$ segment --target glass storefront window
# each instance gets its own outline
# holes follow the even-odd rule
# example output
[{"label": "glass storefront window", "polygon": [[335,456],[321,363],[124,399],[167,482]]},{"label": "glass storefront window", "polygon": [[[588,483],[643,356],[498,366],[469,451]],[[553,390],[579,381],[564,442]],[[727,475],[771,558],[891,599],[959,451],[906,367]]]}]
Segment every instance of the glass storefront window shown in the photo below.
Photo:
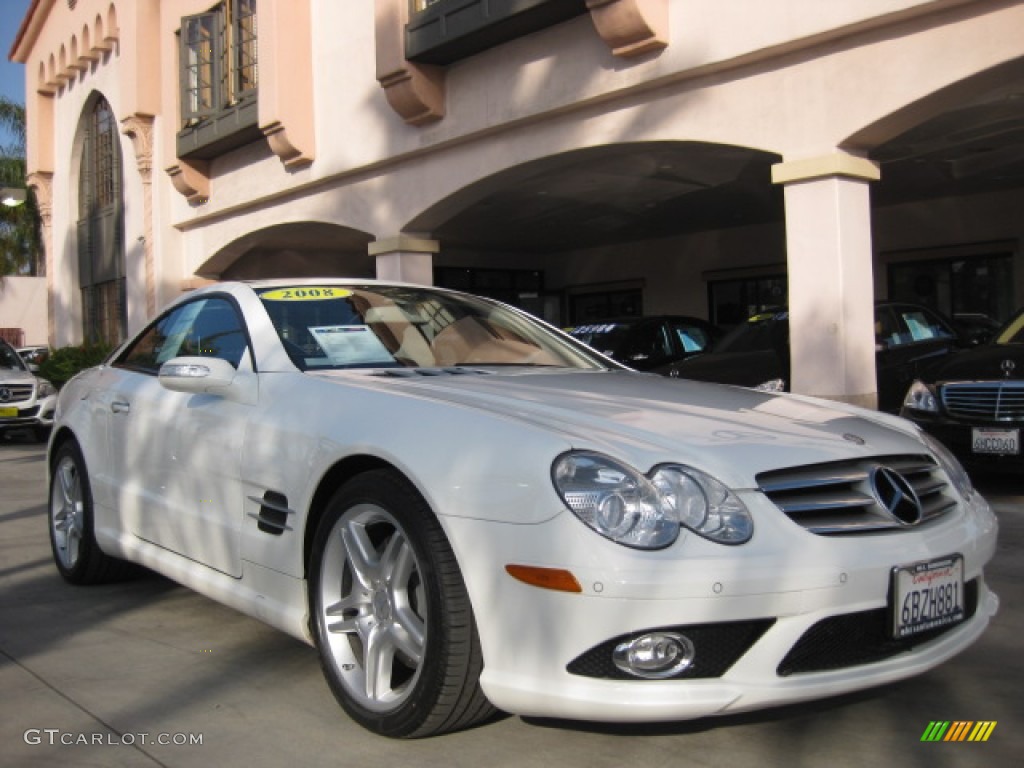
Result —
[{"label": "glass storefront window", "polygon": [[1000,322],[1008,318],[1013,312],[1013,270],[1012,255],[1007,253],[938,260],[918,261],[889,264],[889,297],[894,300],[923,304],[952,317],[959,315],[986,315]]}]

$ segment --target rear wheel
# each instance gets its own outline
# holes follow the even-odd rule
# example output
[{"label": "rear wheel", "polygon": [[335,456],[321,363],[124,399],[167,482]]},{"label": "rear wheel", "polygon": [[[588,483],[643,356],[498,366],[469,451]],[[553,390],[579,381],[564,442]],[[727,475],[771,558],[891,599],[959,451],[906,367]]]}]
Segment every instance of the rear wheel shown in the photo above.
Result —
[{"label": "rear wheel", "polygon": [[51,545],[56,566],[64,579],[71,583],[82,585],[100,583],[124,578],[132,573],[132,566],[124,561],[108,556],[101,551],[95,539],[91,489],[83,458],[77,444],[70,440],[61,446],[55,454],[51,473],[48,516]]},{"label": "rear wheel", "polygon": [[449,543],[432,511],[405,479],[391,471],[375,470],[352,479],[333,496],[315,537],[310,568],[310,596],[313,627],[325,675],[337,699],[352,718],[374,732],[391,737],[423,737],[465,728],[490,716],[494,711],[478,686],[482,657],[468,595]]}]

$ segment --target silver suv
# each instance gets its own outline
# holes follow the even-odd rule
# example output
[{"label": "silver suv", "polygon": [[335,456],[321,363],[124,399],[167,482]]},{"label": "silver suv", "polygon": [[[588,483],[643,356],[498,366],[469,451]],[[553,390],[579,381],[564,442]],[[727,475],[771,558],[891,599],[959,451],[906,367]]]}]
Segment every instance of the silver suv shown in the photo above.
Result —
[{"label": "silver suv", "polygon": [[15,431],[27,431],[41,441],[46,440],[52,425],[56,402],[56,390],[51,383],[36,376],[11,345],[0,338],[0,435]]}]

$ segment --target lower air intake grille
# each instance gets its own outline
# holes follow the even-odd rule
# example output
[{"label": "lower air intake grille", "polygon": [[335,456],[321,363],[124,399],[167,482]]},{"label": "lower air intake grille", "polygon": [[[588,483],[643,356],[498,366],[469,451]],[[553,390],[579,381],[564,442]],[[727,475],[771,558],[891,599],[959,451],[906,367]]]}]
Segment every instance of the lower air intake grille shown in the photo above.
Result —
[{"label": "lower air intake grille", "polygon": [[[907,638],[894,639],[888,634],[890,615],[888,607],[832,617],[819,622],[807,630],[782,661],[777,671],[780,676],[841,669],[879,662],[937,638],[960,624],[951,625],[923,632]],[[973,579],[965,584],[965,621],[976,614],[978,600],[978,581]]]}]

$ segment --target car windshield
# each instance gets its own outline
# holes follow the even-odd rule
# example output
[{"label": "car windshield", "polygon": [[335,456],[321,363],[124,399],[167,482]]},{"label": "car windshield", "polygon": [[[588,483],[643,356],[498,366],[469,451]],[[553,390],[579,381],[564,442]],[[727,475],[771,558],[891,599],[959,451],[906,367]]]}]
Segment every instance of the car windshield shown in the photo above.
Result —
[{"label": "car windshield", "polygon": [[716,353],[742,353],[764,351],[777,351],[785,348],[788,343],[788,313],[784,311],[760,313],[753,316],[730,331],[715,345],[712,351]]},{"label": "car windshield", "polygon": [[14,349],[5,343],[0,344],[0,369],[13,370],[21,371],[26,369],[23,362]]},{"label": "car windshield", "polygon": [[995,343],[1000,344],[1024,344],[1024,310],[1022,310],[1001,329],[996,336]]},{"label": "car windshield", "polygon": [[410,286],[347,286],[329,284],[266,288],[257,291],[292,361],[302,370],[369,368],[427,368],[465,366],[551,366],[590,369],[606,368],[582,346],[565,339],[528,315],[497,303],[464,294]]}]

